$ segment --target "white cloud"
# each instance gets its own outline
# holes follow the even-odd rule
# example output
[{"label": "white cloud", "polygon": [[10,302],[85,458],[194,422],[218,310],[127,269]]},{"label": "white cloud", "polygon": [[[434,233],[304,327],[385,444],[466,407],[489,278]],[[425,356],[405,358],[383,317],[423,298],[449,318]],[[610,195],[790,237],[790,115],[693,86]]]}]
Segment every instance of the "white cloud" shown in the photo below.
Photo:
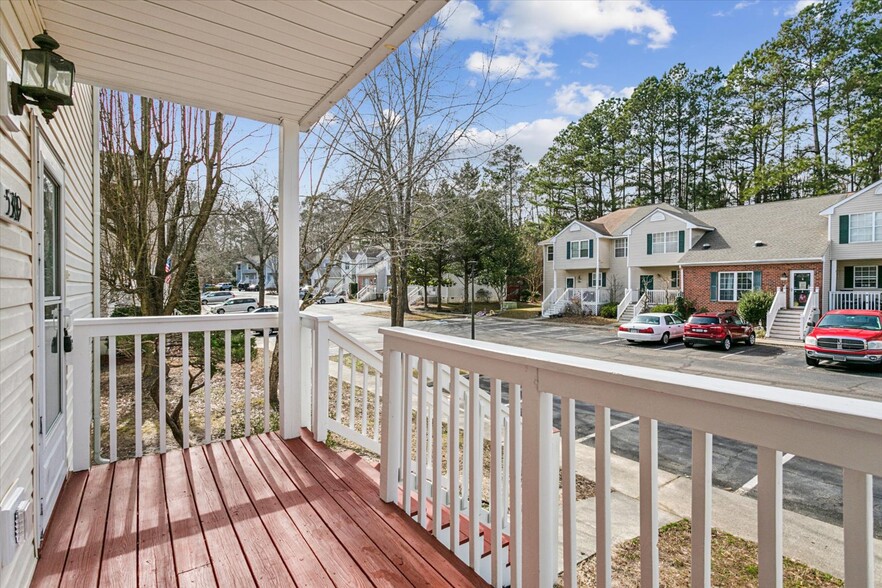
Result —
[{"label": "white cloud", "polygon": [[776,16],[782,13],[789,17],[795,16],[801,12],[805,8],[811,5],[819,3],[822,0],[797,0],[784,9],[776,8],[772,11]]},{"label": "white cloud", "polygon": [[475,51],[466,59],[466,68],[473,73],[482,73],[487,72],[492,76],[510,76],[514,78],[527,79],[531,78],[540,79],[553,78],[556,70],[556,64],[548,61],[543,61],[540,54],[526,55],[513,53],[492,55],[484,52]]},{"label": "white cloud", "polygon": [[571,122],[563,116],[554,118],[543,118],[528,122],[518,122],[506,128],[494,131],[489,129],[470,129],[467,139],[474,146],[480,146],[484,148],[497,148],[507,142],[514,144],[521,147],[524,159],[534,165],[546,152],[559,132]]},{"label": "white cloud", "polygon": [[554,94],[555,109],[558,113],[574,116],[582,116],[591,111],[603,100],[614,97],[630,97],[635,87],[626,87],[617,91],[607,85],[583,84],[575,82],[559,87]]},{"label": "white cloud", "polygon": [[741,10],[753,5],[759,4],[759,0],[743,0],[738,2],[734,5],[733,10]]},{"label": "white cloud", "polygon": [[483,18],[483,13],[472,0],[455,0],[443,6],[437,13],[438,20],[444,23],[444,29],[446,36],[452,40],[470,39],[479,40],[492,40],[494,33],[488,25],[481,22]]},{"label": "white cloud", "polygon": [[599,56],[592,52],[587,52],[580,62],[582,66],[588,69],[593,69],[599,66]]}]

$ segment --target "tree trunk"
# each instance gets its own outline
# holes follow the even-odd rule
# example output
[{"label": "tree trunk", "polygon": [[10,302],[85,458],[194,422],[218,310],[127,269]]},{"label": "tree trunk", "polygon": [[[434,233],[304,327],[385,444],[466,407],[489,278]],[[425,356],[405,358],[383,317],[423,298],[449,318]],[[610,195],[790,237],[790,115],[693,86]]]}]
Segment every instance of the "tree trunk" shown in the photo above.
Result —
[{"label": "tree trunk", "polygon": [[258,303],[260,307],[264,307],[265,297],[265,292],[266,282],[265,277],[266,263],[266,259],[260,259],[258,266]]}]

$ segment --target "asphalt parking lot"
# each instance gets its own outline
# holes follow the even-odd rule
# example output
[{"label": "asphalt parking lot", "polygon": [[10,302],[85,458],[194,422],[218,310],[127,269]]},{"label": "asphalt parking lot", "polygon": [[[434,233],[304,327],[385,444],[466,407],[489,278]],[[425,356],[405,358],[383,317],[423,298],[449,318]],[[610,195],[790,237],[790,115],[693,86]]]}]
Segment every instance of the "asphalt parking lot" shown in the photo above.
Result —
[{"label": "asphalt parking lot", "polygon": [[[882,373],[872,368],[857,368],[823,364],[817,368],[806,366],[802,348],[760,344],[752,347],[737,345],[729,352],[710,347],[685,348],[678,340],[666,346],[655,344],[629,344],[617,338],[614,328],[581,326],[559,323],[551,320],[523,321],[488,318],[477,320],[477,339],[524,347],[690,373],[768,384],[808,391],[882,401]],[[842,525],[842,494],[841,469],[789,454],[784,454],[784,507],[836,525]],[[756,447],[725,438],[714,437],[713,483],[717,487],[751,497],[756,496]],[[675,474],[689,476],[691,468],[691,431],[680,427],[659,422],[659,468]],[[639,452],[639,426],[635,415],[611,411],[611,447],[614,454],[637,460]],[[407,326],[415,329],[467,337],[471,328],[465,318],[414,323]],[[592,405],[577,405],[576,435],[580,442],[593,447],[594,413]],[[882,479],[874,478],[874,531],[877,538],[882,538]],[[559,412],[555,406],[555,424],[559,425]]]}]

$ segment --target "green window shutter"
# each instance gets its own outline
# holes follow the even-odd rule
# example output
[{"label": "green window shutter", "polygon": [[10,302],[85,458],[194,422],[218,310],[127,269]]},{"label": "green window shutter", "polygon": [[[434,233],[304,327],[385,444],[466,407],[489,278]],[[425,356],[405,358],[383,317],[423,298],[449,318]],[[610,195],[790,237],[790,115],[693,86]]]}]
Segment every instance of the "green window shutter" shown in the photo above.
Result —
[{"label": "green window shutter", "polygon": [[718,272],[710,272],[710,302],[716,302],[718,297],[717,294]]},{"label": "green window shutter", "polygon": [[878,266],[877,267],[877,283],[876,287],[878,288],[882,288],[882,265]]},{"label": "green window shutter", "polygon": [[567,243],[566,241],[566,259],[571,259],[571,246],[572,242],[568,241]]},{"label": "green window shutter", "polygon": [[679,252],[682,253],[685,251],[685,232],[684,230],[680,230],[678,235],[679,241]]},{"label": "green window shutter", "polygon": [[753,290],[762,290],[762,271],[753,271]]},{"label": "green window shutter", "polygon": [[852,289],[854,286],[854,266],[844,266],[844,289]]},{"label": "green window shutter", "polygon": [[651,255],[652,253],[652,234],[647,234],[647,255]]},{"label": "green window shutter", "polygon": [[[607,278],[606,272],[601,272],[602,287],[606,287],[607,286],[607,282],[606,278]],[[882,266],[879,267],[880,275],[881,277],[882,275]]]},{"label": "green window shutter", "polygon": [[594,240],[592,239],[590,240],[589,241],[589,258],[593,258],[594,256]]},{"label": "green window shutter", "polygon": [[839,217],[839,244],[847,244],[849,241],[849,215],[844,215]]}]

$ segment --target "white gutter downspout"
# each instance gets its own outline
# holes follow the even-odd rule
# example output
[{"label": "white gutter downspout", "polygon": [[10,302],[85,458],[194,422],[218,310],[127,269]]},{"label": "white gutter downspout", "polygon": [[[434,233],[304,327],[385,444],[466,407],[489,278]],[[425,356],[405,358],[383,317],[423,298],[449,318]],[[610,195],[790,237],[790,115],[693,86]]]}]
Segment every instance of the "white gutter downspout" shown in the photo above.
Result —
[{"label": "white gutter downspout", "polygon": [[[100,289],[101,245],[100,184],[100,89],[93,86],[92,91],[93,104],[92,113],[93,118],[92,133],[93,166],[92,173],[93,188],[92,193],[92,211],[93,215],[92,232],[92,293],[93,297],[92,316],[96,318],[101,317],[101,293]],[[93,459],[97,464],[103,461],[100,456],[101,438],[101,419],[95,419],[94,415],[100,414],[101,337],[94,337],[92,341],[93,409]]]},{"label": "white gutter downspout", "polygon": [[601,241],[599,236],[595,235],[595,239],[596,244],[595,251],[595,271],[594,275],[595,287],[595,314],[599,314],[600,303],[599,296],[599,291],[601,282],[600,277],[600,245]]}]

